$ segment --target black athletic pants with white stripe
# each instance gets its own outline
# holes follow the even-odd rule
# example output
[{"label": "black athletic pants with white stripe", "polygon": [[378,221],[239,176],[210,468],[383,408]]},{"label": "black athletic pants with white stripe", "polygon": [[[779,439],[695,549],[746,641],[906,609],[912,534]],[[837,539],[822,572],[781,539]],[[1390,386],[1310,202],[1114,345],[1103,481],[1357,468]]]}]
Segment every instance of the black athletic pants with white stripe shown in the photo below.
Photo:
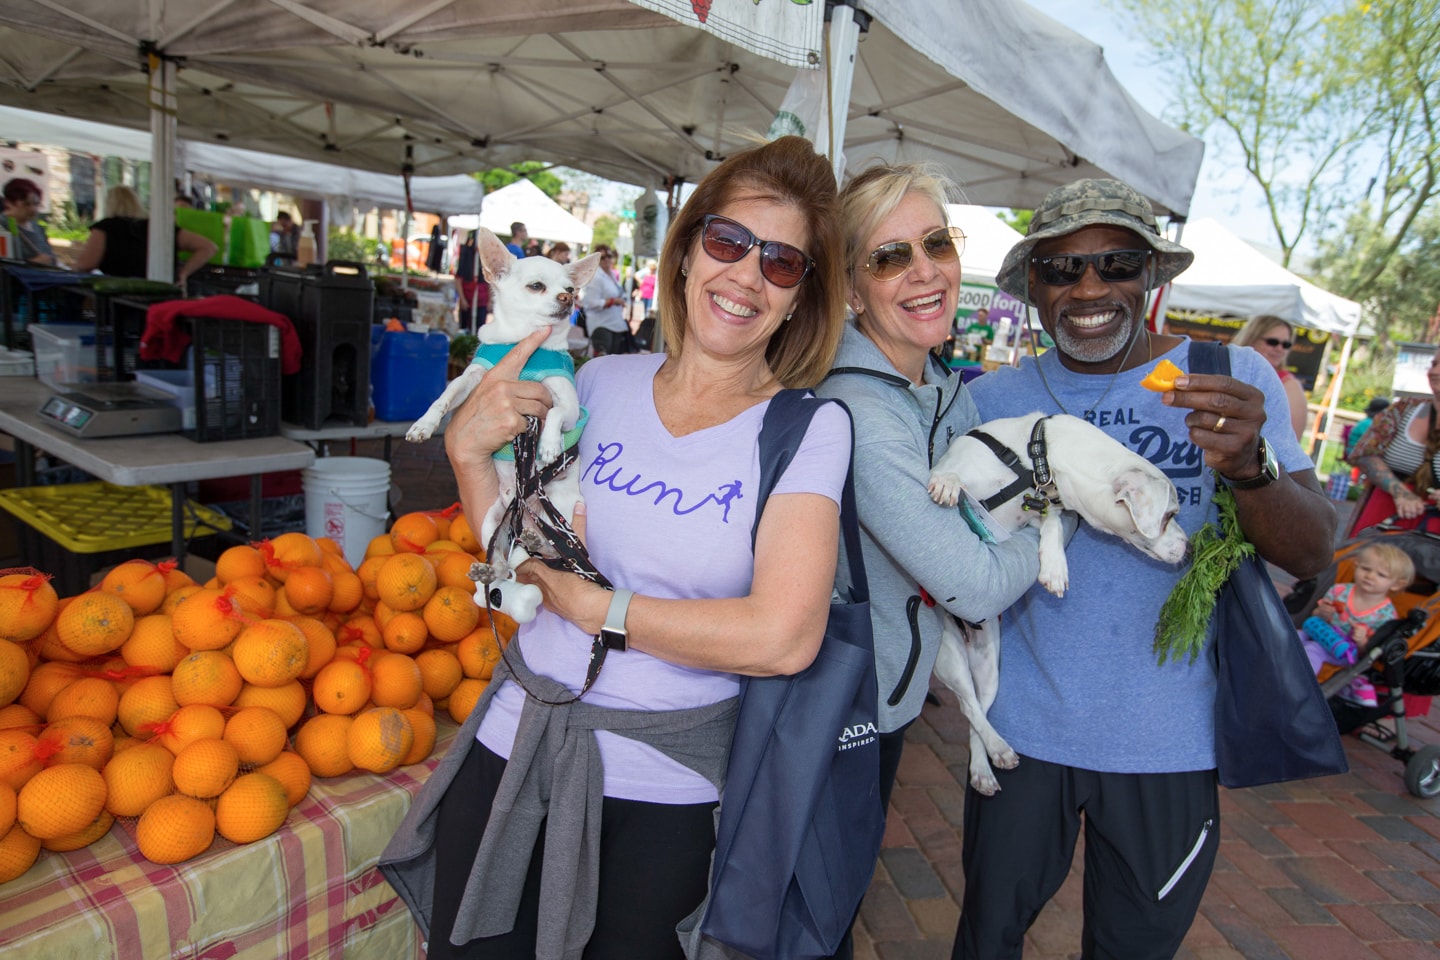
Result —
[{"label": "black athletic pants with white stripe", "polygon": [[1213,868],[1219,841],[1218,785],[1215,771],[1151,774],[1097,773],[1022,756],[1016,769],[994,771],[1002,790],[988,798],[967,787],[962,858],[966,886],[952,960],[1020,960],[1025,932],[1067,878],[1084,814],[1084,924],[1081,956],[1086,960],[1159,960],[1174,957],[1191,925]]}]

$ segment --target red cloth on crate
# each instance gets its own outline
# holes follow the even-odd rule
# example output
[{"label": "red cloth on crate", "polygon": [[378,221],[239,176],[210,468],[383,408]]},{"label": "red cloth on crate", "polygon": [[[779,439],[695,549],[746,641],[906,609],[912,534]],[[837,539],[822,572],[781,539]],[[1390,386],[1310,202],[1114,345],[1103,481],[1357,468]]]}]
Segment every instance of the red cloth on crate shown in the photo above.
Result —
[{"label": "red cloth on crate", "polygon": [[240,297],[229,295],[219,295],[200,299],[166,301],[149,305],[146,324],[139,346],[139,357],[148,360],[163,360],[175,363],[181,362],[191,341],[188,331],[178,320],[189,317],[239,320],[269,324],[280,329],[281,372],[286,375],[299,373],[303,348],[291,320],[283,315]]}]

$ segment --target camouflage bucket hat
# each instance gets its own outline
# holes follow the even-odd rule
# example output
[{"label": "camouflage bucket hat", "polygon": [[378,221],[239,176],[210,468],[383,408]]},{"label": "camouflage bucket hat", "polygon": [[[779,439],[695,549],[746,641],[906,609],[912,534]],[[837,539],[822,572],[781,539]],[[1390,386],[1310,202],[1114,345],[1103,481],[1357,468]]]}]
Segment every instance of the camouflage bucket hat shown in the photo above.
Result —
[{"label": "camouflage bucket hat", "polygon": [[1110,179],[1083,179],[1052,190],[1034,211],[1026,237],[1008,252],[996,279],[999,289],[1030,304],[1028,267],[1036,245],[1043,240],[1064,236],[1088,226],[1107,225],[1130,229],[1156,253],[1157,269],[1152,282],[1157,288],[1187,269],[1193,260],[1193,252],[1159,234],[1151,205],[1140,193],[1121,181]]}]

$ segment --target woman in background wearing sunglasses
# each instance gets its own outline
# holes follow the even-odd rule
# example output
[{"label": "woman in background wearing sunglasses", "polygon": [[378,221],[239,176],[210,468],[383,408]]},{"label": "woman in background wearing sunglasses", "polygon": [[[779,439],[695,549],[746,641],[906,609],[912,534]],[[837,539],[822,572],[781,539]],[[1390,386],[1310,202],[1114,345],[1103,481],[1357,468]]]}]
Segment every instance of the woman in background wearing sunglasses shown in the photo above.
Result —
[{"label": "woman in background wearing sunglasses", "polygon": [[993,616],[1019,597],[1038,575],[1036,531],[1027,528],[1001,544],[984,543],[968,526],[959,511],[934,505],[926,489],[931,464],[952,441],[980,423],[975,407],[962,381],[930,352],[948,337],[958,303],[964,235],[947,223],[944,203],[955,185],[930,165],[875,166],[857,175],[840,195],[849,301],[855,318],[846,328],[834,369],[817,393],[845,401],[855,424],[855,481],[864,556],[870,588],[879,687],[882,797],[888,801],[903,747],[904,731],[922,710],[942,630],[933,602],[960,617],[976,622]]},{"label": "woman in background wearing sunglasses", "polygon": [[[668,354],[605,356],[579,370],[576,389],[589,417],[577,454],[583,503],[575,518],[595,566],[618,588],[614,592],[531,561],[519,573],[544,591],[544,609],[515,635],[488,689],[382,857],[382,867],[428,934],[428,957],[538,958],[583,957],[593,960],[681,957],[675,926],[699,905],[707,890],[718,794],[733,728],[740,676],[792,675],[812,663],[825,632],[837,559],[838,506],[850,457],[850,424],[833,403],[820,410],[766,504],[752,549],[759,430],[770,399],[784,387],[813,387],[829,369],[843,325],[844,278],[832,167],[803,138],[788,137],[729,158],[701,182],[670,228],[660,260],[659,296]],[[490,504],[498,493],[491,455],[549,406],[543,385],[513,378],[538,342],[532,335],[489,373],[448,427],[450,455],[467,509]],[[593,683],[577,703],[601,629],[607,654]]]},{"label": "woman in background wearing sunglasses", "polygon": [[1284,387],[1289,404],[1292,426],[1298,440],[1302,437],[1308,417],[1307,403],[1308,399],[1299,378],[1285,366],[1294,338],[1293,329],[1288,322],[1277,316],[1261,314],[1251,317],[1231,342],[1237,346],[1248,346],[1260,353],[1275,369]]}]

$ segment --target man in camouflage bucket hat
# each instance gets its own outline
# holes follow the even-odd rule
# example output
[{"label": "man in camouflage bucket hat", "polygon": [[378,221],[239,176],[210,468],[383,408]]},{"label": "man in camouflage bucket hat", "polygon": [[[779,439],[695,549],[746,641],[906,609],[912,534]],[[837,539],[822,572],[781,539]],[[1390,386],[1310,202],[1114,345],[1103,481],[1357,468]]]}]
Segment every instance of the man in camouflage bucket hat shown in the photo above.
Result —
[{"label": "man in camouflage bucket hat", "polygon": [[[967,788],[963,860],[966,882],[954,958],[1020,958],[1025,931],[1067,877],[1083,813],[1086,832],[1083,956],[1135,959],[1173,957],[1193,921],[1218,849],[1219,823],[1214,731],[1215,671],[1209,654],[1158,663],[1152,646],[1159,610],[1182,573],[1082,525],[1068,545],[1069,589],[1062,601],[1035,585],[1005,615],[1004,663],[990,721],[1021,757],[1017,768],[995,771],[1002,790],[989,798]],[[1146,294],[1187,268],[1193,254],[1159,234],[1149,203],[1132,188],[1115,180],[1083,180],[1052,191],[1035,211],[1028,235],[1008,253],[997,281],[1001,288],[1034,307],[1057,348],[978,378],[969,387],[983,421],[1036,411],[1079,415],[1161,468],[1177,487],[1180,525],[1192,535],[1215,517],[1213,468],[1234,491],[1243,531],[1264,558],[1300,578],[1324,569],[1331,556],[1336,517],[1289,425],[1286,395],[1270,364],[1249,348],[1229,349],[1232,376],[1182,375],[1164,395],[1141,388],[1140,379],[1163,357],[1188,372],[1188,340],[1145,329]]]},{"label": "man in camouflage bucket hat", "polygon": [[995,282],[1001,289],[1025,303],[1034,305],[1029,296],[1028,264],[1036,245],[1045,240],[1066,235],[1085,226],[1108,224],[1131,230],[1154,252],[1155,270],[1151,288],[1163,285],[1188,268],[1193,260],[1193,252],[1159,234],[1150,203],[1129,185],[1114,179],[1083,179],[1052,191],[1033,213],[1027,235],[1008,252]]}]

